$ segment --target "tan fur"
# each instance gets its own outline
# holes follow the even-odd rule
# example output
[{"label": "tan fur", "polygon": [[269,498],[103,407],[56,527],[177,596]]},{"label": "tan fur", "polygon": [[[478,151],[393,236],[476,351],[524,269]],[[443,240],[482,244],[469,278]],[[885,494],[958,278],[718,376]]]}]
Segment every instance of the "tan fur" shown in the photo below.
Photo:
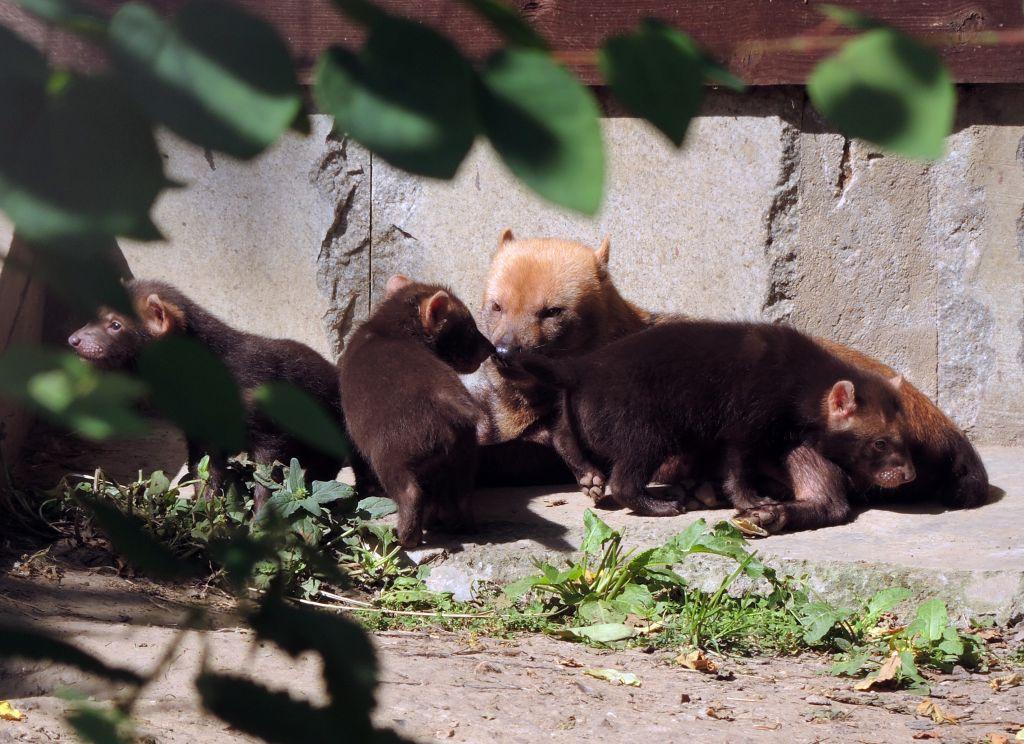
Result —
[{"label": "tan fur", "polygon": [[[516,240],[510,229],[501,233],[485,290],[480,317],[482,329],[490,341],[496,345],[506,339],[523,350],[538,350],[553,356],[580,354],[641,329],[652,322],[652,315],[623,299],[611,281],[608,272],[610,241],[606,238],[596,251],[579,242],[557,239]],[[484,366],[485,389],[483,396],[492,424],[485,438],[489,442],[507,441],[527,434],[537,417],[531,405],[531,390],[522,383],[514,383],[504,377],[492,361]],[[558,324],[542,318],[542,311],[552,308],[564,309],[566,315],[580,319],[579,327],[556,339],[550,336],[551,327]]]},{"label": "tan fur", "polygon": [[136,298],[136,312],[146,329],[155,337],[162,337],[185,328],[185,314],[183,309],[170,302],[164,300],[154,293],[144,298],[140,297]]}]

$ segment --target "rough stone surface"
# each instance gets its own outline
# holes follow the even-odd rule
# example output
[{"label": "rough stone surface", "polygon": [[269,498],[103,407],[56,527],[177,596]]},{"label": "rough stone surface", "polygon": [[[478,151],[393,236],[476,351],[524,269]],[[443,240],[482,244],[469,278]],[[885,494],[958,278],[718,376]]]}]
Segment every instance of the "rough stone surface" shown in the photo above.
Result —
[{"label": "rough stone surface", "polygon": [[592,220],[548,205],[516,182],[486,144],[479,143],[451,183],[412,177],[376,160],[354,143],[330,134],[330,118],[315,115],[310,137],[291,134],[263,157],[244,164],[191,147],[168,135],[160,139],[170,175],[188,186],[165,194],[154,214],[169,244],[124,243],[125,254],[136,275],[166,277],[239,328],[303,340],[333,359],[354,327],[383,296],[384,283],[394,271],[448,284],[475,309],[500,230],[509,226],[520,236],[563,236],[596,246],[605,234],[612,238],[611,274],[627,297],[649,308],[711,317],[777,320],[851,344],[892,364],[937,401],[978,443],[1024,444],[1024,121],[1024,86],[966,86],[960,88],[960,115],[945,158],[932,164],[902,160],[836,133],[818,117],[797,88],[765,89],[742,95],[712,91],[679,152],[647,125],[630,117],[604,119],[609,175],[604,206]]},{"label": "rough stone surface", "polygon": [[[851,524],[814,531],[768,537],[753,544],[761,556],[787,573],[808,576],[812,586],[834,602],[855,602],[886,586],[907,586],[917,598],[938,597],[946,601],[954,613],[968,615],[993,614],[1001,621],[1024,618],[1024,544],[1020,537],[1020,525],[1024,520],[1024,449],[988,446],[981,451],[995,488],[991,503],[971,511],[942,511],[934,507],[883,506],[862,512]],[[557,563],[577,551],[583,536],[583,513],[590,501],[578,493],[547,489],[494,489],[478,493],[480,533],[463,540],[439,538],[416,553],[420,560],[432,559],[433,567],[428,584],[467,597],[479,581],[511,581],[533,571],[532,559],[541,558]],[[732,511],[720,510],[693,512],[671,518],[641,518],[623,510],[598,512],[614,528],[624,530],[626,545],[648,547],[660,544],[701,517],[711,523],[728,518]],[[715,586],[731,567],[726,560],[704,559],[688,560],[682,570],[691,580],[707,587]]]},{"label": "rough stone surface", "polygon": [[472,306],[477,306],[500,231],[507,226],[521,236],[566,236],[596,246],[606,234],[612,239],[611,272],[624,294],[651,308],[730,318],[758,318],[767,302],[769,275],[776,270],[776,253],[787,253],[795,190],[795,130],[789,120],[794,112],[786,92],[759,95],[751,109],[737,110],[734,103],[711,102],[722,115],[700,117],[690,128],[689,146],[678,152],[643,122],[625,117],[604,120],[608,165],[607,188],[601,211],[591,219],[553,207],[518,184],[487,145],[477,145],[452,182],[414,179],[384,164],[374,168],[372,297],[377,301],[388,275],[397,271],[448,283]]},{"label": "rough stone surface", "polygon": [[279,145],[247,164],[188,145],[168,135],[160,138],[170,177],[188,184],[186,189],[168,191],[158,202],[154,217],[168,244],[124,242],[122,247],[134,275],[168,279],[217,315],[247,331],[304,341],[333,360],[337,352],[339,339],[357,318],[365,316],[366,277],[368,273],[368,154],[355,148],[349,149],[329,135],[330,121],[316,116],[310,136],[287,135]]}]

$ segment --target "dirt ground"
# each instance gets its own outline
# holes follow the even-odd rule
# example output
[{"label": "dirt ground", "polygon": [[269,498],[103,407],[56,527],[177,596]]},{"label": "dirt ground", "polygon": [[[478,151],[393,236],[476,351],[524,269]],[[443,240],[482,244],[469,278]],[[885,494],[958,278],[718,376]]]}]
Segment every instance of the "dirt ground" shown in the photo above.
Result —
[{"label": "dirt ground", "polygon": [[[826,675],[827,660],[812,656],[790,659],[726,659],[720,677],[687,671],[671,663],[672,654],[662,651],[601,651],[542,636],[528,635],[509,640],[440,632],[384,632],[373,635],[382,664],[376,721],[416,741],[514,742],[557,741],[678,741],[901,742],[928,738],[950,742],[986,741],[990,733],[1012,737],[1024,724],[1024,686],[994,692],[987,677],[962,671],[936,679],[932,699],[960,723],[937,725],[914,711],[922,699],[906,693],[854,693],[851,682]],[[152,666],[177,633],[188,602],[203,602],[210,608],[214,627],[202,636],[190,631],[166,672],[144,692],[137,709],[138,731],[143,742],[232,742],[250,739],[200,711],[190,683],[205,649],[211,667],[248,672],[267,685],[321,702],[323,692],[315,659],[291,659],[267,644],[253,642],[250,632],[234,626],[230,603],[212,593],[201,599],[202,587],[170,587],[118,576],[110,566],[83,567],[73,554],[33,571],[8,570],[0,582],[0,615],[46,628],[112,662],[143,671]],[[69,668],[22,662],[0,666],[0,699],[8,699],[26,715],[19,723],[0,720],[0,742],[75,741],[62,716],[66,703],[55,694],[63,687],[73,687],[104,700],[111,689]],[[584,668],[612,668],[636,674],[642,687],[619,686],[585,675]]]}]

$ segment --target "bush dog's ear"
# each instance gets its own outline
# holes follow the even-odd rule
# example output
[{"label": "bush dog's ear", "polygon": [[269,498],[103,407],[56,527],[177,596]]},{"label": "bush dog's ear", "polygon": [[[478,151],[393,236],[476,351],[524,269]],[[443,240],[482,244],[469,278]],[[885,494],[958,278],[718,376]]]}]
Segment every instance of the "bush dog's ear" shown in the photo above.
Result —
[{"label": "bush dog's ear", "polygon": [[597,262],[598,270],[599,275],[604,279],[608,274],[608,265],[610,253],[610,236],[605,236],[595,253],[595,258]]},{"label": "bush dog's ear", "polygon": [[167,335],[178,328],[183,324],[183,315],[180,309],[170,303],[166,302],[155,293],[148,296],[141,313],[144,326],[153,337],[159,338]]},{"label": "bush dog's ear", "polygon": [[499,252],[509,243],[515,240],[512,230],[510,228],[506,228],[501,233],[499,237],[498,248]]},{"label": "bush dog's ear", "polygon": [[450,306],[451,299],[449,294],[443,290],[439,290],[433,295],[421,303],[421,321],[425,331],[429,334],[433,334],[440,330],[447,318]]},{"label": "bush dog's ear", "polygon": [[844,428],[850,424],[849,420],[856,411],[855,389],[853,383],[849,381],[843,380],[834,384],[827,397],[827,408],[829,423],[833,428]]},{"label": "bush dog's ear", "polygon": [[390,297],[402,289],[412,284],[412,280],[405,276],[400,274],[395,274],[388,279],[386,286],[386,299]]},{"label": "bush dog's ear", "polygon": [[901,389],[904,379],[902,375],[897,375],[889,379],[890,384],[894,387],[897,391]]}]

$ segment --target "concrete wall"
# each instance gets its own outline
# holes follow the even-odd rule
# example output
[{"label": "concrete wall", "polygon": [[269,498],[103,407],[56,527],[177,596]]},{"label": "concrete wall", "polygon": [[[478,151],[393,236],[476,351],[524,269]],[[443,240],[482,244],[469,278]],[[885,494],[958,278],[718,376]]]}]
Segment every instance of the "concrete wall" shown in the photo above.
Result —
[{"label": "concrete wall", "polygon": [[741,96],[713,91],[682,152],[673,149],[643,123],[626,117],[604,120],[610,170],[604,207],[594,220],[568,214],[541,201],[518,185],[486,145],[477,146],[452,183],[412,178],[374,159],[355,144],[329,135],[330,120],[316,116],[311,137],[289,136],[278,148],[250,164],[240,164],[163,138],[170,175],[191,185],[165,196],[155,214],[171,245],[126,243],[123,250],[136,275],[167,277],[236,325],[262,333],[299,338],[333,358],[349,332],[381,296],[385,280],[394,271],[448,283],[475,308],[499,231],[509,226],[520,236],[558,235],[596,244],[604,234],[612,237],[612,274],[626,295],[646,307],[716,317],[780,320],[857,346],[891,363],[936,399],[979,442],[1012,443],[1024,438],[1024,88],[992,86],[960,89],[961,119],[943,161],[929,165],[889,157],[829,130],[815,115],[798,89],[776,88]]}]

